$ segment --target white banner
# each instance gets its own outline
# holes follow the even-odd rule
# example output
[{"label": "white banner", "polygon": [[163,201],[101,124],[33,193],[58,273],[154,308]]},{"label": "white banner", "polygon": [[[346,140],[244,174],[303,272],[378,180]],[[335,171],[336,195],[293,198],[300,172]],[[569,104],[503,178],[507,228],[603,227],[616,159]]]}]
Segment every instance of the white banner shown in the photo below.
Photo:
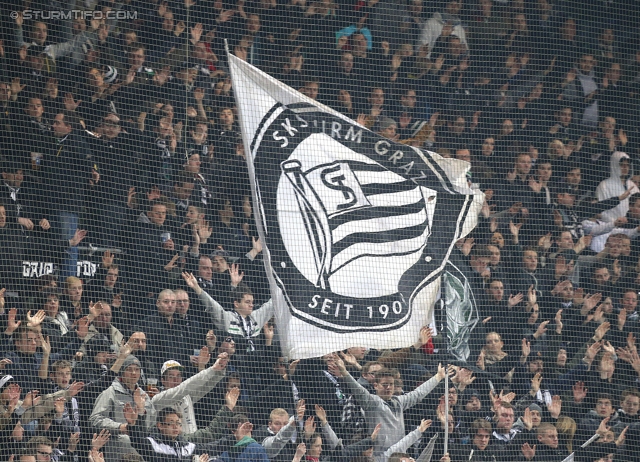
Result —
[{"label": "white banner", "polygon": [[284,356],[293,359],[310,358],[355,346],[379,349],[400,348],[415,343],[421,327],[430,324],[442,270],[456,240],[468,234],[474,228],[483,200],[482,192],[469,190],[465,175],[470,164],[394,142],[375,134],[337,112],[305,96],[230,54],[229,64],[252,186],[255,212],[276,312],[276,319]]}]

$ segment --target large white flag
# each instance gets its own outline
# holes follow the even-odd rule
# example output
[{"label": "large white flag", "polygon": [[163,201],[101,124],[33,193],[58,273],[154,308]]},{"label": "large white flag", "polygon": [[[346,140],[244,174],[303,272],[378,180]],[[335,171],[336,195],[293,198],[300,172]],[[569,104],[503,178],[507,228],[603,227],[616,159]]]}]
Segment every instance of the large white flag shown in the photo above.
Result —
[{"label": "large white flag", "polygon": [[352,120],[296,91],[230,54],[229,63],[252,185],[255,212],[276,312],[276,320],[284,355],[292,359],[310,358],[355,346],[382,349],[407,347],[417,340],[420,328],[431,323],[433,306],[438,293],[441,272],[455,242],[473,229],[484,198],[480,192],[469,189],[465,175],[469,164],[396,143],[373,133]]}]

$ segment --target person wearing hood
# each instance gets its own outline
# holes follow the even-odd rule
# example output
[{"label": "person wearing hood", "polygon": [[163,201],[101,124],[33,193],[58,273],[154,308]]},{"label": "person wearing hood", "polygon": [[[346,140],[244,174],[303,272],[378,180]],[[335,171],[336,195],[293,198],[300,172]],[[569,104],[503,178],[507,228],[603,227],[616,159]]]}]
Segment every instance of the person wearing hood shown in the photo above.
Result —
[{"label": "person wearing hood", "polygon": [[459,13],[462,7],[462,2],[458,0],[448,0],[446,3],[445,12],[435,12],[433,16],[425,24],[421,32],[418,42],[417,51],[424,46],[428,47],[428,57],[430,57],[431,52],[438,38],[442,35],[452,35],[458,37],[464,47],[468,49],[466,34],[459,16]]},{"label": "person wearing hood", "polygon": [[96,401],[89,421],[93,428],[98,431],[106,428],[111,433],[112,437],[104,448],[105,460],[120,460],[122,456],[134,451],[129,436],[128,421],[125,417],[124,406],[135,404],[138,409],[140,415],[144,417],[146,427],[150,427],[152,422],[155,418],[155,410],[146,392],[137,385],[141,374],[141,363],[134,355],[128,355],[124,361],[119,377],[114,380],[111,386],[101,393]]},{"label": "person wearing hood", "polygon": [[581,56],[578,69],[573,69],[568,72],[562,84],[563,91],[562,96],[564,101],[576,103],[582,110],[582,114],[580,118],[582,125],[589,128],[596,128],[598,124],[598,102],[597,98],[598,84],[596,80],[594,68],[597,62],[591,53],[586,53]]},{"label": "person wearing hood", "polygon": [[[599,201],[603,201],[616,196],[620,196],[624,193],[629,190],[631,194],[639,193],[640,191],[635,183],[630,179],[633,175],[633,170],[630,157],[625,153],[617,151],[611,156],[610,165],[610,177],[602,181],[598,186],[596,190],[596,196]],[[629,210],[629,197],[625,197],[617,206],[602,212],[602,220],[606,222],[613,222],[618,218],[624,217]]]}]

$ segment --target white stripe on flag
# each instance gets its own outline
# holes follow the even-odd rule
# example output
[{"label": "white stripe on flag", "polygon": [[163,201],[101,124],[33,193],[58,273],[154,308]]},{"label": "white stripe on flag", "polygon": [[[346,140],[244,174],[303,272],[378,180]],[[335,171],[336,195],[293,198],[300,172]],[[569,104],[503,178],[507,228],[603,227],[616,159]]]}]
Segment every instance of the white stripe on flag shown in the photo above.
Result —
[{"label": "white stripe on flag", "polygon": [[415,189],[409,191],[390,193],[368,195],[367,198],[372,206],[377,207],[385,206],[390,207],[401,206],[415,203],[422,199],[423,195],[421,194],[420,187],[416,187]]},{"label": "white stripe on flag", "polygon": [[388,170],[375,171],[363,170],[358,170],[357,167],[353,167],[353,172],[356,177],[361,185],[374,184],[378,183],[383,184],[387,184],[400,183],[408,180]]}]

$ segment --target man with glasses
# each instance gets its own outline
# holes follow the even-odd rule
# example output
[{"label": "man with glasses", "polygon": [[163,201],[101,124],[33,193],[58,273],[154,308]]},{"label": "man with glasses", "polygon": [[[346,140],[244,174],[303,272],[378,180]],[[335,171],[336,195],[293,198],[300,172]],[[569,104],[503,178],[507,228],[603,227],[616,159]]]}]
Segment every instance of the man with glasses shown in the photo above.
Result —
[{"label": "man with glasses", "polygon": [[50,462],[53,452],[53,442],[48,438],[41,436],[37,436],[30,439],[27,444],[28,448],[29,448],[28,453],[35,454],[35,458],[36,462]]}]

